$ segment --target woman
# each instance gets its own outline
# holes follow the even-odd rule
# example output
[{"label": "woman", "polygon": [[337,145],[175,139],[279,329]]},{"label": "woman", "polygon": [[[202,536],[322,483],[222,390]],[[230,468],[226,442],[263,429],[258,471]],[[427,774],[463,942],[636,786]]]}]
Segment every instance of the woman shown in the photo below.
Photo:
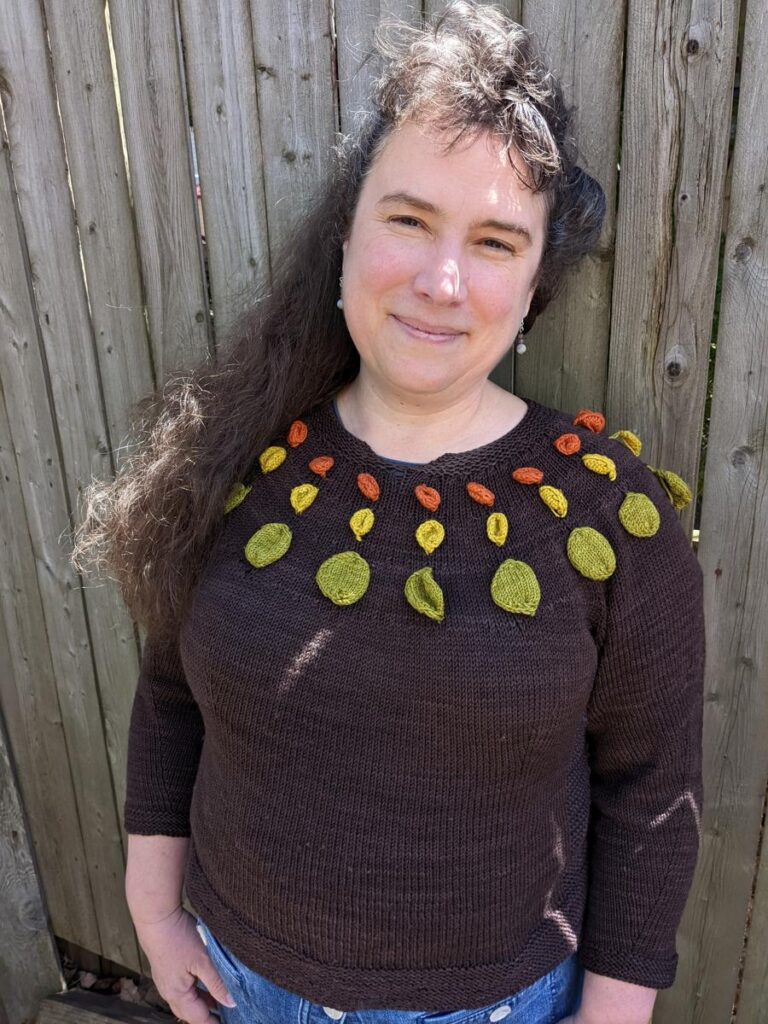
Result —
[{"label": "woman", "polygon": [[[220,366],[202,369],[164,394],[146,441],[111,486],[94,486],[76,557],[97,548],[148,632],[131,722],[125,823],[129,836],[126,897],[158,989],[181,1020],[205,1024],[214,1009],[228,1022],[348,1021],[355,1024],[508,1020],[508,1024],[646,1024],[658,989],[673,984],[676,966],[675,936],[696,862],[701,796],[701,697],[704,650],[701,571],[675,513],[691,496],[675,473],[646,466],[631,430],[606,435],[604,418],[594,410],[567,414],[497,388],[487,377],[517,336],[552,299],[567,269],[595,245],[605,211],[602,190],[575,163],[569,110],[527,32],[492,8],[457,1],[434,26],[377,41],[386,62],[370,118],[341,151],[335,176],[283,255],[271,289]],[[197,915],[182,908],[182,881]]]}]

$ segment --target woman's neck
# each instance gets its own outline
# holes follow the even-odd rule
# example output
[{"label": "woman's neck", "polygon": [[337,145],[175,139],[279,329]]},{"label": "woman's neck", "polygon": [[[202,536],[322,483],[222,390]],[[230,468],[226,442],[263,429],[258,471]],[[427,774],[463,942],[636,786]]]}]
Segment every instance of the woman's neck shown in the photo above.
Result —
[{"label": "woman's neck", "polygon": [[446,403],[427,396],[416,404],[411,403],[408,396],[381,393],[378,389],[367,387],[357,378],[336,394],[336,408],[343,425],[349,432],[362,439],[382,457],[415,462],[428,462],[449,451],[465,451],[493,441],[515,427],[525,414],[527,407],[524,401],[488,380],[475,392]]}]

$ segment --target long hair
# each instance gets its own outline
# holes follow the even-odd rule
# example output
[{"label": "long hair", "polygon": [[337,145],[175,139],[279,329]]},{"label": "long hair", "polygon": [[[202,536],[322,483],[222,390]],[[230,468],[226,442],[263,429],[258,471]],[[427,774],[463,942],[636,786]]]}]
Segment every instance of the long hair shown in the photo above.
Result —
[{"label": "long hair", "polygon": [[344,239],[348,237],[362,183],[391,131],[410,118],[445,133],[447,152],[463,138],[490,132],[521,155],[526,171],[526,186],[545,195],[548,222],[535,291],[525,323],[526,331],[557,294],[568,271],[596,245],[605,215],[605,198],[600,185],[576,164],[573,113],[529,32],[494,8],[468,0],[452,0],[434,22],[419,29],[391,19],[377,27],[372,52],[382,60],[382,73],[374,84],[371,110],[333,150],[332,170],[272,263],[271,284],[263,283],[214,356],[180,376],[174,375],[136,407],[132,449],[111,481],[93,481],[83,493],[72,558],[77,570],[112,577],[134,619],[158,635],[170,637],[178,630],[195,583],[222,525],[224,501],[233,483],[249,474],[260,452],[294,420],[328,399],[359,372],[359,357],[336,302]]}]

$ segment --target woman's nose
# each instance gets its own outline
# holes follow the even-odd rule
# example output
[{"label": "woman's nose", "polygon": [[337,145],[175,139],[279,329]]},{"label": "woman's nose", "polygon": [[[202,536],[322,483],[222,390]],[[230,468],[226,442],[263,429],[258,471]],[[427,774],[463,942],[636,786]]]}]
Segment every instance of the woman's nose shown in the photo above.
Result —
[{"label": "woman's nose", "polygon": [[457,258],[454,256],[443,254],[435,254],[434,258],[424,264],[414,282],[416,290],[423,296],[437,303],[453,303],[465,301],[467,293],[467,284],[466,275],[463,271]]}]

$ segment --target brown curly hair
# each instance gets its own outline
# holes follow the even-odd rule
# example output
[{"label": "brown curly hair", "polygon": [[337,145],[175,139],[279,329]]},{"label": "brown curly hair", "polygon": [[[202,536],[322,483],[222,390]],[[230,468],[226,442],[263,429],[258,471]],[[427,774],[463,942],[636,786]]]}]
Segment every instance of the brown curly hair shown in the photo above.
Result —
[{"label": "brown curly hair", "polygon": [[597,243],[605,213],[605,196],[599,184],[576,164],[576,146],[572,133],[574,109],[566,105],[561,86],[543,60],[531,33],[495,8],[468,0],[452,0],[434,22],[418,29],[396,20],[378,26],[371,54],[381,58],[383,71],[374,84],[372,108],[335,148],[332,171],[272,263],[272,284],[264,282],[221,344],[216,358],[169,380],[135,409],[134,448],[111,481],[93,481],[83,493],[72,558],[79,572],[95,571],[115,580],[134,619],[156,635],[170,637],[177,631],[195,584],[223,521],[222,507],[233,482],[247,478],[263,448],[358,374],[359,356],[336,304],[344,238],[348,236],[364,176],[394,128],[409,118],[445,133],[447,152],[463,138],[491,132],[523,157],[527,186],[547,197],[548,225],[535,292],[525,323],[526,331],[556,295],[567,272]]}]

